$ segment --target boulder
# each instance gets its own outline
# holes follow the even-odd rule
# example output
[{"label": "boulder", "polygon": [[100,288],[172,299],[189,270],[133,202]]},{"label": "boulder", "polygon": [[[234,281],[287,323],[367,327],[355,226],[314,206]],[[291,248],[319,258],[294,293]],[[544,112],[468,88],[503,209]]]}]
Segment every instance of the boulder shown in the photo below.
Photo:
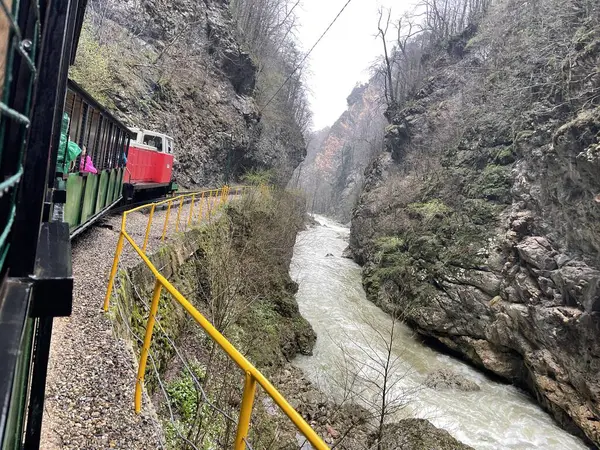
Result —
[{"label": "boulder", "polygon": [[382,450],[472,450],[472,448],[462,443],[450,435],[447,431],[437,428],[427,420],[423,419],[405,419],[395,423],[389,424],[384,426],[382,439],[378,447],[377,437],[375,433],[370,436],[370,448],[378,448]]},{"label": "boulder", "polygon": [[535,268],[543,270],[555,270],[558,266],[555,257],[558,253],[552,249],[552,247],[546,238],[538,236],[533,237],[527,237],[522,242],[517,245],[517,249],[520,256],[524,261]]},{"label": "boulder", "polygon": [[428,375],[424,383],[426,387],[436,390],[446,390],[451,389],[463,391],[479,391],[480,387],[477,383],[456,372],[449,369],[440,369]]}]

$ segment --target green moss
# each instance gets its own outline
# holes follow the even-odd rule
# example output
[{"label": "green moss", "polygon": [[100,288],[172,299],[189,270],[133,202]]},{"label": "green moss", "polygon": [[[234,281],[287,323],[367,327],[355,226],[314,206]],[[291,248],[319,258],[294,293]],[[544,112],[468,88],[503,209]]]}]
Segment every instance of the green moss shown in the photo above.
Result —
[{"label": "green moss", "polygon": [[495,155],[494,160],[498,165],[509,165],[515,161],[515,156],[511,147],[506,147],[497,151]]},{"label": "green moss", "polygon": [[451,213],[452,209],[445,205],[441,200],[437,199],[433,199],[424,203],[412,203],[407,206],[408,210],[413,213],[418,215],[427,221],[429,221],[435,218],[440,218],[445,216]]},{"label": "green moss", "polygon": [[469,39],[466,44],[465,49],[469,49],[479,44],[482,40],[481,36],[480,34],[476,34],[476,35]]},{"label": "green moss", "polygon": [[498,205],[483,199],[466,199],[463,204],[466,214],[474,225],[485,225],[494,223],[497,219],[500,209]]},{"label": "green moss", "polygon": [[399,237],[395,236],[384,236],[378,238],[375,243],[376,249],[381,252],[386,253],[392,252],[399,249],[403,247],[405,243],[404,240]]},{"label": "green moss", "polygon": [[510,191],[512,186],[512,179],[510,173],[510,169],[499,165],[491,164],[486,166],[480,174],[467,189],[467,194],[472,198],[481,198],[502,203],[510,203],[511,197]]},{"label": "green moss", "polygon": [[515,139],[515,143],[521,142],[527,140],[532,137],[535,133],[533,130],[525,130],[518,132]]}]

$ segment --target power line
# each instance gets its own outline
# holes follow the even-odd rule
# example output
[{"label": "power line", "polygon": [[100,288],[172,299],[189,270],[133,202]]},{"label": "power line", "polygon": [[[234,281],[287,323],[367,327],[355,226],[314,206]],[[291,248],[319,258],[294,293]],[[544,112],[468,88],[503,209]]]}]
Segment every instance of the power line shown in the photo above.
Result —
[{"label": "power line", "polygon": [[272,102],[282,89],[296,72],[300,69],[303,64],[310,55],[314,49],[320,42],[335,23],[347,7],[351,2],[353,0],[348,0],[329,25],[319,38],[306,54],[299,64],[296,67],[277,90],[275,93],[264,106],[262,109],[263,110]]}]

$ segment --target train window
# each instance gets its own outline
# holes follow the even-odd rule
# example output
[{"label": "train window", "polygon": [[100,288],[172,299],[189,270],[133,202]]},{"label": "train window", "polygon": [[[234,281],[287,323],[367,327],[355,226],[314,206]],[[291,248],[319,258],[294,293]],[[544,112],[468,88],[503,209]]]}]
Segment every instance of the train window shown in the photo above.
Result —
[{"label": "train window", "polygon": [[144,134],[143,144],[157,148],[158,152],[163,152],[162,137],[150,134]]},{"label": "train window", "polygon": [[137,141],[137,139],[138,133],[132,133],[130,134],[131,138],[130,137],[131,141]]},{"label": "train window", "polygon": [[171,139],[167,139],[167,152],[168,154],[172,154],[173,152],[173,141]]}]

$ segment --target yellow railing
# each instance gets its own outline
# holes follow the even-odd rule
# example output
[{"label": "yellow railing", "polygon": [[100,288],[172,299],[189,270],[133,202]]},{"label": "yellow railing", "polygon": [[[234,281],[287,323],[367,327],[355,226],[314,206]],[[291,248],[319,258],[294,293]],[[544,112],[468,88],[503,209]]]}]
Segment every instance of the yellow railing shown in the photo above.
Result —
[{"label": "yellow railing", "polygon": [[[329,450],[325,443],[267,379],[157,270],[146,254],[154,213],[157,207],[166,205],[167,210],[160,240],[164,241],[169,225],[169,218],[173,204],[178,204],[176,231],[179,231],[181,217],[185,204],[190,203],[186,226],[202,221],[203,215],[202,206],[206,205],[206,217],[211,217],[217,209],[229,200],[230,195],[244,193],[249,187],[234,188],[233,193],[227,185],[222,189],[184,194],[167,200],[138,207],[123,213],[120,232],[104,303],[104,310],[108,311],[118,265],[125,241],[129,243],[155,277],[155,283],[147,326],[139,363],[135,392],[135,410],[139,413],[141,409],[142,395],[146,366],[162,289],[164,288],[225,352],[239,367],[245,374],[245,382],[235,441],[234,450],[245,450],[247,441],[257,382],[295,425],[316,450]],[[127,215],[140,210],[149,210],[148,222],[143,243],[141,248],[126,231]],[[194,211],[196,198],[200,206],[197,215]]]}]

